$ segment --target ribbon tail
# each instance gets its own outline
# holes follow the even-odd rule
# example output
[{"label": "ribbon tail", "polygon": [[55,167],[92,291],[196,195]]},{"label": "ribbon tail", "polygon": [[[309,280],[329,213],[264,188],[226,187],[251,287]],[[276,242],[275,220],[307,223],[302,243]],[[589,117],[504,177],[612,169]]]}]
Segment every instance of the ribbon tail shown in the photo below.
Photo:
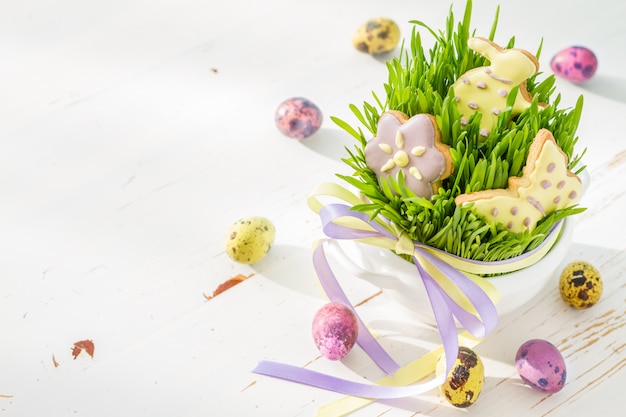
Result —
[{"label": "ribbon tail", "polygon": [[[330,300],[340,302],[354,310],[353,306],[338,282],[331,269],[323,249],[323,242],[318,242],[313,250],[313,264],[322,288]],[[359,332],[357,342],[361,348],[365,351],[380,368],[388,374],[391,374],[398,370],[400,367],[382,347],[357,314],[356,315],[359,325]]]},{"label": "ribbon tail", "polygon": [[443,380],[435,379],[423,384],[410,385],[406,386],[376,385],[360,383],[335,377],[315,371],[291,365],[269,361],[260,361],[252,371],[255,373],[267,376],[278,377],[282,379],[332,391],[347,395],[371,399],[388,399],[403,398],[420,394],[428,391],[441,384]]},{"label": "ribbon tail", "polygon": [[445,293],[414,257],[416,265],[421,276],[427,293],[429,298],[439,333],[442,340],[446,364],[444,378],[446,377],[452,368],[457,358],[459,348],[457,331],[453,315],[443,295]]},{"label": "ribbon tail", "polygon": [[462,307],[454,300],[450,296],[445,290],[441,289],[441,294],[446,301],[446,304],[464,327],[475,337],[484,337],[496,327],[498,319],[497,310],[493,302],[487,293],[477,284],[451,265],[422,249],[416,249],[417,252],[438,271],[442,273],[444,277],[450,280],[467,298],[478,315],[479,319],[473,314]]}]

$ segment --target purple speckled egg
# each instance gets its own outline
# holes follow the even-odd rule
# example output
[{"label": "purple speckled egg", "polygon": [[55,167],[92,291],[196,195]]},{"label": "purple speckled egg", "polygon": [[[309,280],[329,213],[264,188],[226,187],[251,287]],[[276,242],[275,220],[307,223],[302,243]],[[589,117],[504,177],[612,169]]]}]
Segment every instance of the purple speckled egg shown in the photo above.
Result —
[{"label": "purple speckled egg", "polygon": [[319,108],[312,102],[305,98],[299,97],[295,97],[283,101],[278,107],[275,113],[275,123],[279,130],[285,135],[291,138],[301,140],[310,136],[316,132],[321,126],[323,117]]},{"label": "purple speckled egg", "polygon": [[312,324],[312,333],[315,344],[323,356],[331,360],[337,360],[346,356],[350,351],[356,342],[358,334],[358,322],[354,313],[350,308],[343,304],[338,302],[331,302],[326,304],[318,310],[314,316]]},{"label": "purple speckled egg", "polygon": [[590,49],[580,46],[573,46],[562,50],[555,54],[550,63],[551,68],[556,75],[575,83],[580,83],[588,80],[594,75],[597,69],[598,63],[596,56]]},{"label": "purple speckled egg", "polygon": [[543,392],[554,393],[560,391],[564,386],[566,379],[566,367],[565,362],[559,350],[548,341],[540,339],[533,339],[527,341],[520,346],[517,352],[515,362],[517,370],[522,380],[532,387]]}]

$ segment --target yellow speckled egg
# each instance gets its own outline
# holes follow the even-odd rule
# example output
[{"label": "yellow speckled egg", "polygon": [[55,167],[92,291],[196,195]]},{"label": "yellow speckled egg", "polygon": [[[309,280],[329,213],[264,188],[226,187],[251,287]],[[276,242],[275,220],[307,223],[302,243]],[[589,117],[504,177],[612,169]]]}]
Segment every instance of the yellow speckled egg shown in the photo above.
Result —
[{"label": "yellow speckled egg", "polygon": [[[440,386],[440,390],[448,402],[456,407],[465,408],[473,404],[477,399],[482,389],[484,381],[484,366],[479,356],[469,348],[460,346],[458,356],[444,383]],[[445,355],[439,359],[436,369],[436,374],[441,375],[445,370]]]},{"label": "yellow speckled egg", "polygon": [[256,263],[265,257],[269,251],[274,241],[275,235],[275,228],[271,221],[263,217],[246,217],[235,222],[229,229],[225,237],[225,245],[226,253],[235,261],[240,263],[249,264]]},{"label": "yellow speckled egg", "polygon": [[574,261],[566,266],[561,274],[559,282],[559,288],[562,299],[567,303],[577,309],[585,309],[590,307],[597,303],[601,296],[603,288],[603,283],[599,272],[590,264],[584,261]]},{"label": "yellow speckled egg", "polygon": [[400,30],[397,24],[391,19],[383,17],[377,17],[369,20],[360,26],[353,35],[352,42],[354,47],[358,50],[362,52],[374,55],[388,52],[394,50],[398,44],[400,39]]}]

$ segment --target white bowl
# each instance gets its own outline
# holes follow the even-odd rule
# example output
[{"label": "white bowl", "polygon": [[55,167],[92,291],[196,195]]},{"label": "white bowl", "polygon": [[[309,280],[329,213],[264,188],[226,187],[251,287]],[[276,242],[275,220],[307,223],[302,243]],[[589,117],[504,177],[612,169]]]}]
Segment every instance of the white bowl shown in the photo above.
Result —
[{"label": "white bowl", "polygon": [[[416,313],[425,323],[434,324],[434,316],[423,284],[415,265],[399,257],[389,250],[370,245],[349,240],[328,240],[326,251],[332,264],[333,260],[348,273],[367,281],[380,288],[393,299]],[[560,266],[567,254],[572,238],[572,221],[565,218],[560,236],[548,253],[536,263],[523,269],[487,279],[493,284],[500,294],[500,300],[496,305],[499,317],[511,313],[535,298],[555,276],[555,270]]]}]

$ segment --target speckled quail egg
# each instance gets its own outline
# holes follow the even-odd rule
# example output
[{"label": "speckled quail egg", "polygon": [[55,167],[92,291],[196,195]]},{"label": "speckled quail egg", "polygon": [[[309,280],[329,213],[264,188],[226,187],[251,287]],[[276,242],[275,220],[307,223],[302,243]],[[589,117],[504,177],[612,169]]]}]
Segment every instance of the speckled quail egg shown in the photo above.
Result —
[{"label": "speckled quail egg", "polygon": [[337,360],[346,356],[350,351],[356,342],[358,335],[358,321],[354,312],[347,306],[338,302],[331,302],[326,304],[317,311],[312,322],[312,335],[316,346],[323,356],[331,360]]},{"label": "speckled quail egg", "polygon": [[225,238],[225,246],[226,252],[230,258],[239,263],[250,264],[258,262],[266,256],[274,242],[275,234],[275,227],[271,221],[263,217],[254,216],[240,219],[231,226],[228,231]]},{"label": "speckled quail egg", "polygon": [[556,393],[562,389],[565,383],[567,374],[565,361],[559,350],[552,344],[546,340],[538,339],[532,339],[523,343],[519,348],[516,354],[515,361],[515,365],[518,372],[523,381],[533,388],[540,391],[552,393]]},{"label": "speckled quail egg", "polygon": [[560,277],[559,284],[559,288],[562,299],[568,304],[577,309],[585,309],[590,307],[597,303],[602,295],[603,285],[602,279],[597,269],[590,264],[584,261],[576,261],[567,265],[564,269]]},{"label": "speckled quail egg", "polygon": [[563,49],[554,55],[550,62],[551,68],[556,75],[575,83],[581,83],[587,81],[595,74],[598,66],[598,60],[595,54],[588,48],[580,46],[574,46]]},{"label": "speckled quail egg", "polygon": [[[484,366],[479,356],[472,350],[466,347],[460,346],[458,356],[444,383],[440,387],[441,392],[449,403],[459,408],[466,408],[473,404],[477,399],[482,389],[484,381]],[[445,355],[439,359],[436,368],[436,374],[441,375],[445,370]]]},{"label": "speckled quail egg", "polygon": [[397,24],[391,19],[383,17],[379,17],[370,19],[359,27],[353,35],[352,42],[354,47],[358,50],[362,52],[374,55],[389,52],[395,49],[399,42],[400,38],[400,30]]}]

